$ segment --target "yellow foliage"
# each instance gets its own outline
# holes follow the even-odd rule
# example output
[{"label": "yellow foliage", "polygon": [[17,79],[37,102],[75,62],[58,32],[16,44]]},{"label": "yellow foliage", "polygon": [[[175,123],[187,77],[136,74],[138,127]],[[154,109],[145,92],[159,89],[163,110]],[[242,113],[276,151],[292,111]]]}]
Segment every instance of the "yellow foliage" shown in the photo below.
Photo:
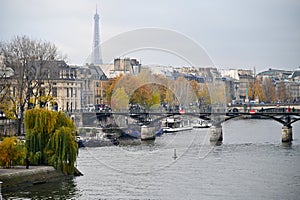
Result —
[{"label": "yellow foliage", "polygon": [[122,74],[117,77],[113,79],[110,79],[108,83],[108,84],[105,85],[105,93],[107,101],[110,102],[111,100],[111,98],[113,94],[113,92],[117,83],[118,83],[123,76]]},{"label": "yellow foliage", "polygon": [[0,104],[0,110],[2,110],[5,114],[8,119],[16,119],[16,114],[15,116],[16,110],[16,106],[14,106],[14,105],[8,98],[4,98],[2,102]]},{"label": "yellow foliage", "polygon": [[264,100],[265,99],[265,95],[262,87],[258,80],[253,81],[255,82],[250,82],[249,84],[248,95],[249,99],[252,99],[253,100],[257,98],[260,100]]},{"label": "yellow foliage", "polygon": [[124,88],[123,87],[121,88],[117,88],[116,92],[115,90],[111,98],[111,100],[112,108],[117,109],[128,109],[128,105],[129,99],[127,94],[126,93]]},{"label": "yellow foliage", "polygon": [[225,86],[223,82],[215,82],[217,83],[208,84],[209,95],[211,103],[212,104],[221,104],[227,102],[227,99],[226,95]]},{"label": "yellow foliage", "polygon": [[0,158],[0,165],[5,167],[9,168],[14,165],[19,164],[21,164],[25,158],[25,145],[15,137],[6,137],[0,144],[0,153],[1,151]]},{"label": "yellow foliage", "polygon": [[201,83],[200,85],[199,83],[199,88],[197,96],[198,96],[198,100],[201,105],[210,104],[211,104],[211,100],[209,91],[208,87],[206,83]]}]

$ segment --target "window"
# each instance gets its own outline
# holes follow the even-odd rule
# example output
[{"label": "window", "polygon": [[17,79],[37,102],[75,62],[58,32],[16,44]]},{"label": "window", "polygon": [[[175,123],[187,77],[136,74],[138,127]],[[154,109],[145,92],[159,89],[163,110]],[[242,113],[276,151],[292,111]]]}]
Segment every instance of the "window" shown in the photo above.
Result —
[{"label": "window", "polygon": [[39,92],[40,97],[41,96],[44,96],[46,94],[45,89],[46,88],[41,88]]},{"label": "window", "polygon": [[53,97],[57,97],[57,88],[55,87],[53,87],[52,91],[52,95]]}]

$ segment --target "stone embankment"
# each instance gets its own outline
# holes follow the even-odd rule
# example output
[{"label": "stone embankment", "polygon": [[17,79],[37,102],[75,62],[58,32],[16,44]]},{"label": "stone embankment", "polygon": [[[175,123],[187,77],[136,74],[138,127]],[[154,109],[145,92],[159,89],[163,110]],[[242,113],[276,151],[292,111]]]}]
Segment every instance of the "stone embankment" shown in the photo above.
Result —
[{"label": "stone embankment", "polygon": [[2,181],[2,190],[11,189],[25,186],[29,186],[58,180],[66,177],[64,174],[56,170],[51,166],[32,166],[28,169],[27,170],[25,166],[16,166],[13,168],[8,169],[0,168],[0,181]]}]

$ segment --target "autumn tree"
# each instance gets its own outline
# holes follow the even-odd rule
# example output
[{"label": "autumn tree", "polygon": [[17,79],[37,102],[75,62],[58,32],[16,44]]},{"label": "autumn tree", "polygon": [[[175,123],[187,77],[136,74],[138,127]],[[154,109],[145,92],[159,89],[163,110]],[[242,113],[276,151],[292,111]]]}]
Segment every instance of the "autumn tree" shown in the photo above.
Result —
[{"label": "autumn tree", "polygon": [[248,85],[248,98],[250,99],[254,99],[255,97],[255,82],[250,82]]},{"label": "autumn tree", "polygon": [[136,76],[132,74],[127,74],[126,76],[125,74],[119,83],[116,87],[116,89],[120,87],[123,87],[127,95],[130,97],[134,91],[140,87],[140,86],[144,85],[143,80],[141,80]]},{"label": "autumn tree", "polygon": [[209,91],[210,103],[213,105],[219,105],[223,104],[227,102],[227,98],[226,94],[225,85],[223,81],[218,81],[211,83],[207,84],[208,90]]},{"label": "autumn tree", "polygon": [[119,88],[117,88],[114,92],[111,98],[111,106],[115,109],[120,110],[124,109],[128,109],[129,98],[123,87]]},{"label": "autumn tree", "polygon": [[[0,100],[0,111],[4,113],[5,114],[7,118],[12,119],[15,117],[12,109],[11,108],[12,106],[10,100],[10,92],[11,82],[11,78],[13,75],[14,74],[12,69],[6,66],[3,61],[4,59],[4,57],[1,52],[0,57]],[[4,45],[3,43],[0,43],[0,48],[1,50]]]},{"label": "autumn tree", "polygon": [[260,80],[255,80],[254,82],[250,82],[249,84],[248,91],[248,95],[249,99],[252,99],[253,100],[257,98],[261,101],[264,101],[265,97],[265,95],[263,91],[263,89],[259,81]]},{"label": "autumn tree", "polygon": [[1,79],[0,86],[0,111],[4,113],[7,119],[16,119],[15,112],[15,108],[14,108],[12,103],[10,100],[11,96],[10,92],[11,82],[11,77],[13,74],[13,73],[12,69],[8,68],[6,68],[3,64],[2,67],[0,62],[0,81]]},{"label": "autumn tree", "polygon": [[159,93],[160,98],[158,99],[160,99],[160,103],[167,102],[165,101],[166,99],[166,94],[168,89],[167,87],[168,83],[168,79],[164,76],[160,74],[155,74],[153,75],[156,81],[156,83],[160,83],[156,85],[157,87],[157,91],[155,92]]},{"label": "autumn tree", "polygon": [[131,95],[130,99],[130,103],[134,104],[138,104],[142,105],[147,108],[149,108],[151,106],[151,102],[152,90],[149,86],[150,85],[145,85],[134,91],[135,92]]},{"label": "autumn tree", "polygon": [[264,79],[262,83],[263,83],[262,86],[263,92],[265,97],[265,101],[268,102],[272,102],[276,101],[276,93],[275,86],[270,78],[269,77],[265,79]]},{"label": "autumn tree", "polygon": [[177,104],[178,103],[178,99],[177,101],[176,97],[174,93],[174,90],[172,88],[168,87],[168,89],[166,91],[164,102],[165,102],[169,105],[173,105],[173,106]]},{"label": "autumn tree", "polygon": [[188,105],[188,104],[193,102],[196,101],[196,96],[189,82],[190,81],[188,81],[182,77],[179,77],[175,82],[175,92],[176,96],[182,105]]},{"label": "autumn tree", "polygon": [[115,78],[113,78],[109,79],[108,83],[105,86],[105,94],[107,102],[111,102],[111,98],[116,85],[122,77],[123,76],[122,74],[120,75]]},{"label": "autumn tree", "polygon": [[144,85],[136,90],[134,92],[131,96],[129,102],[132,104],[138,104],[142,105],[146,108],[148,109],[154,106],[159,107],[160,103],[161,103],[159,90],[159,86],[155,84],[147,84],[149,85]]},{"label": "autumn tree", "polygon": [[128,74],[119,76],[108,84],[106,85],[107,100],[111,102],[111,106],[116,109],[127,108],[126,102],[132,104],[138,104],[142,105],[146,108],[150,108],[155,105],[159,105],[165,96],[166,89],[164,83],[162,85],[161,81],[164,80],[159,76],[154,76],[148,69],[143,69],[138,75]]},{"label": "autumn tree", "polygon": [[276,84],[278,84],[277,88],[278,86],[277,92],[277,96],[280,100],[284,102],[288,99],[289,99],[289,95],[287,91],[287,88],[284,82],[285,81],[280,81],[280,82]]},{"label": "autumn tree", "polygon": [[199,84],[199,90],[197,94],[198,94],[198,100],[199,106],[200,108],[205,105],[211,104],[211,101],[209,92],[208,87],[206,83],[203,83]]},{"label": "autumn tree", "polygon": [[156,91],[152,93],[151,102],[151,108],[157,109],[160,105],[161,103],[160,95],[159,91]]},{"label": "autumn tree", "polygon": [[[127,74],[118,77],[109,83],[106,88],[106,91],[108,99],[107,100],[112,102],[112,106],[118,106],[115,108],[119,109],[120,105],[122,104],[124,108],[122,97],[129,98],[129,103],[134,104],[138,104],[142,105],[146,108],[159,107],[162,102],[167,103],[170,105],[188,105],[189,103],[197,101],[197,96],[190,83],[190,82],[182,77],[179,77],[176,81],[168,79],[160,75],[153,75],[150,70],[144,69],[137,75]],[[118,104],[117,101],[121,101]]]},{"label": "autumn tree", "polygon": [[168,89],[170,89],[170,91],[174,93],[176,101],[177,102],[175,102],[178,106],[179,104],[184,106],[188,105],[193,102],[197,101],[197,98],[195,93],[193,89],[188,80],[184,79],[183,77],[179,77],[176,81],[172,81],[169,85]]},{"label": "autumn tree", "polygon": [[195,94],[197,98],[200,109],[203,106],[207,105],[211,103],[210,96],[208,88],[207,83],[199,83],[193,80],[191,82],[190,80],[191,87],[192,87]]},{"label": "autumn tree", "polygon": [[7,137],[3,139],[3,140],[0,144],[0,153],[1,151],[0,158],[0,165],[4,167],[9,168],[17,164],[22,164],[24,159],[25,159],[25,147],[24,143],[23,143],[15,137]]},{"label": "autumn tree", "polygon": [[190,81],[190,84],[192,88],[194,93],[195,93],[196,97],[199,98],[200,94],[199,95],[200,89],[200,87],[198,82],[194,80]]},{"label": "autumn tree", "polygon": [[[24,112],[26,107],[30,101],[30,97],[34,95],[39,96],[43,95],[41,91],[41,83],[43,79],[47,76],[48,71],[43,69],[45,62],[49,61],[53,61],[58,59],[58,54],[57,49],[52,43],[37,40],[33,40],[26,36],[15,36],[10,42],[6,43],[2,43],[0,53],[3,57],[4,65],[9,68],[13,69],[14,75],[11,81],[11,87],[13,87],[14,95],[10,95],[10,100],[14,106],[10,109],[14,111],[15,118],[17,118],[18,126],[18,134],[20,135],[22,130],[21,129],[24,116]],[[36,63],[38,63],[39,67],[36,67]]]}]

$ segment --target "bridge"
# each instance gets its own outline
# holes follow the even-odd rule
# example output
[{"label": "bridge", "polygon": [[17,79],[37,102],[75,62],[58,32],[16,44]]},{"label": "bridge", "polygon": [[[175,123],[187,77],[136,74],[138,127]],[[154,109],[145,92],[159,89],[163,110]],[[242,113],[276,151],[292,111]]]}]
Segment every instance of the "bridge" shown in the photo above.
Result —
[{"label": "bridge", "polygon": [[266,118],[274,120],[282,125],[282,142],[290,142],[293,140],[292,129],[292,124],[300,120],[300,106],[295,106],[291,108],[291,106],[263,106],[259,106],[250,106],[245,109],[245,105],[242,109],[233,109],[237,107],[229,107],[223,112],[211,112],[213,111],[199,112],[195,111],[191,112],[187,110],[183,112],[177,111],[168,112],[163,110],[134,112],[134,113],[128,111],[120,112],[89,112],[89,114],[94,115],[99,120],[105,120],[109,117],[116,116],[124,116],[124,118],[132,118],[138,121],[143,124],[147,124],[159,122],[165,118],[177,115],[187,116],[201,118],[199,119],[209,120],[213,122],[212,126],[210,128],[211,135],[210,136],[210,142],[219,142],[223,140],[222,123],[235,118],[247,117],[252,118]]},{"label": "bridge", "polygon": [[255,110],[282,110],[290,108],[291,110],[295,109],[299,110],[300,108],[300,104],[298,103],[286,103],[268,104],[253,104],[247,103],[249,104],[235,104],[228,106],[228,110],[230,111],[231,110],[236,109],[240,112],[246,112],[252,109]]},{"label": "bridge", "polygon": [[221,120],[214,122],[212,127],[211,128],[211,135],[210,140],[213,141],[222,141],[223,137],[222,134],[222,128],[221,124],[224,122],[229,120],[235,118],[246,116],[253,118],[265,118],[274,120],[282,124],[282,142],[290,142],[293,140],[292,129],[292,124],[300,120],[300,110],[298,109],[294,109],[293,112],[284,110],[278,110],[273,112],[270,110],[258,110],[260,111],[251,110],[248,112],[239,112],[235,113],[231,112],[227,112],[225,117]]}]

